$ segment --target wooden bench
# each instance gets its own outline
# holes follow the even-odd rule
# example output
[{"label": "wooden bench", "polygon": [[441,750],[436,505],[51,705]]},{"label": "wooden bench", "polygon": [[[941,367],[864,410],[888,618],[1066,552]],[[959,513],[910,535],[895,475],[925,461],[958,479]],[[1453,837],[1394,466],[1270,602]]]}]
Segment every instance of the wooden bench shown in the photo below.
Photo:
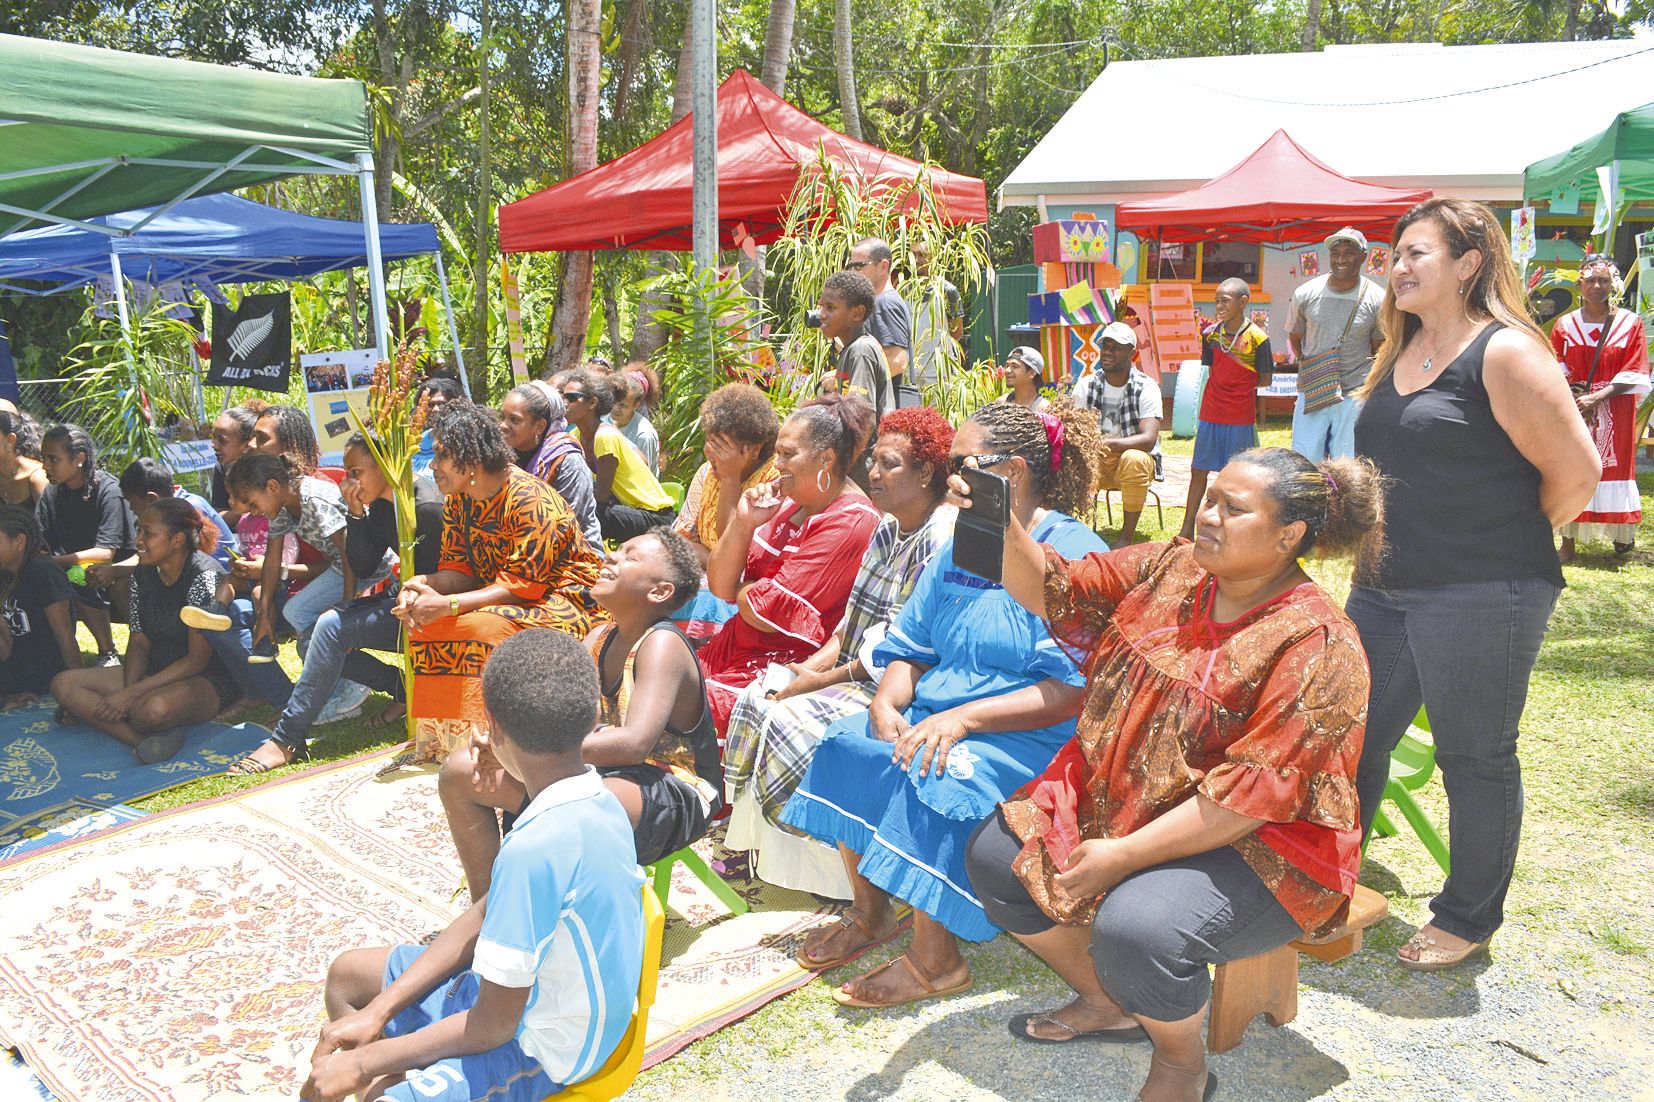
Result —
[{"label": "wooden bench", "polygon": [[1348,957],[1361,949],[1364,930],[1387,916],[1387,901],[1382,894],[1357,884],[1345,923],[1316,941],[1298,940],[1271,952],[1216,966],[1214,976],[1208,1027],[1208,1051],[1215,1053],[1227,1052],[1239,1044],[1250,1021],[1261,1014],[1276,1028],[1294,1020],[1297,1011],[1298,959],[1300,952],[1330,963]]}]

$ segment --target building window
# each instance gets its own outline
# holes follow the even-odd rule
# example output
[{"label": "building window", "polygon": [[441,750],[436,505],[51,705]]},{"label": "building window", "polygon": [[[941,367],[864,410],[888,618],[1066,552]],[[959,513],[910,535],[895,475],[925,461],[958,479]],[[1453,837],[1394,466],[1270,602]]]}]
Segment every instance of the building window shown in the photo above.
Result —
[{"label": "building window", "polygon": [[1254,286],[1260,283],[1262,250],[1259,244],[1245,242],[1208,242],[1203,244],[1200,283],[1215,284],[1230,278],[1239,278]]}]

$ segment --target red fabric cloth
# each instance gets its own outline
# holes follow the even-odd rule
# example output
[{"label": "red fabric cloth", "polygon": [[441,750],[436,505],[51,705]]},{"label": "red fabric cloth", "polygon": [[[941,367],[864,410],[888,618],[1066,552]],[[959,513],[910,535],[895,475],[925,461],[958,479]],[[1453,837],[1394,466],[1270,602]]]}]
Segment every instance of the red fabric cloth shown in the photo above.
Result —
[{"label": "red fabric cloth", "polygon": [[[629,153],[556,185],[498,208],[500,244],[505,253],[633,248],[689,251],[692,237],[692,114]],[[735,70],[717,91],[719,247],[739,248],[745,238],[763,245],[779,239],[788,202],[803,170],[817,162],[822,148],[839,171],[900,186],[915,179],[919,163],[834,132],[768,89],[744,70]],[[981,179],[934,169],[928,175],[948,222],[987,222],[987,195]]]},{"label": "red fabric cloth", "polygon": [[1306,932],[1323,929],[1342,918],[1359,869],[1360,837],[1354,778],[1363,739],[1368,687],[1366,660],[1353,625],[1314,583],[1306,583],[1226,624],[1210,618],[1215,581],[1195,563],[1187,542],[1147,544],[1069,562],[1047,551],[1046,603],[1052,635],[1079,662],[1088,682],[1075,737],[1043,774],[1002,806],[1006,821],[1025,845],[1014,867],[1036,901],[1056,922],[1089,922],[1099,900],[1069,898],[1052,882],[1081,840],[1128,836],[1197,794],[1264,825],[1233,845]]},{"label": "red fabric cloth", "polygon": [[883,516],[860,493],[844,492],[820,512],[799,523],[794,519],[800,507],[790,498],[784,501],[776,516],[757,530],[748,549],[742,580],[749,608],[777,630],[765,633],[738,614],[724,623],[697,655],[706,675],[708,695],[721,734],[725,728],[737,694],[772,663],[798,662],[810,655],[826,641],[843,617],[850,592],[870,539]]}]

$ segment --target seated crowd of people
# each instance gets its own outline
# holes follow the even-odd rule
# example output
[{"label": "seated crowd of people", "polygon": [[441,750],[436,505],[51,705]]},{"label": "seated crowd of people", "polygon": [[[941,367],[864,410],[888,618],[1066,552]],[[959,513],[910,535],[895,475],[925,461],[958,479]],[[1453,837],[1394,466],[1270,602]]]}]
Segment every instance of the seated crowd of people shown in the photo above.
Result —
[{"label": "seated crowd of people", "polygon": [[[9,597],[0,637],[0,680],[9,706],[49,682],[62,710],[159,762],[179,751],[183,728],[250,696],[278,711],[273,737],[234,767],[254,773],[306,757],[312,727],[358,713],[372,690],[391,698],[377,725],[416,718],[474,906],[429,945],[350,950],[329,972],[325,1026],[304,1098],[537,1098],[598,1068],[624,1032],[642,947],[638,870],[693,844],[727,815],[725,870],[851,902],[840,920],[803,940],[798,963],[822,972],[896,938],[911,909],[910,943],[832,991],[848,1007],[891,1007],[966,991],[974,981],[960,945],[1011,932],[1075,990],[1072,1003],[1008,1023],[1029,1043],[1152,1043],[1144,1099],[1210,1097],[1200,1025],[1212,988],[1208,968],[1335,929],[1346,915],[1372,813],[1364,786],[1408,719],[1365,749],[1371,643],[1303,569],[1309,553],[1352,556],[1359,584],[1382,585],[1387,484],[1369,458],[1322,459],[1250,443],[1222,460],[1186,523],[1194,539],[1133,543],[1146,489],[1160,467],[1158,396],[1132,364],[1132,328],[1109,326],[1098,373],[1070,396],[1036,396],[1045,364],[1031,349],[1014,356],[1010,392],[953,426],[933,408],[896,406],[878,341],[861,341],[874,298],[866,277],[838,272],[821,292],[823,332],[850,354],[825,392],[778,417],[762,391],[728,383],[700,406],[705,458],[681,503],[659,481],[659,440],[646,416],[662,390],[650,372],[587,366],[511,390],[493,411],[434,381],[417,501],[416,573],[393,586],[397,505],[360,436],[346,446],[342,470],[322,468],[303,412],[284,406],[230,408],[214,422],[211,501],[181,491],[160,466],[139,460],[117,479],[97,469],[95,444],[73,424],[47,430],[32,469],[27,425],[0,410],[0,587]],[[1472,317],[1501,318],[1497,226],[1461,249],[1448,231],[1456,208],[1415,217],[1397,263],[1445,303],[1466,293],[1432,272],[1429,252],[1471,259]],[[955,524],[973,504],[969,468],[1003,477],[1009,507],[998,582],[956,560]],[[1101,486],[1124,491],[1127,526],[1112,552],[1089,524]],[[1422,933],[1404,967],[1442,968],[1468,953]],[[1370,391],[1417,374],[1398,346],[1371,376]],[[296,684],[271,659],[279,634],[295,636],[304,667]],[[399,670],[363,652],[395,650],[404,631],[413,673],[406,701]],[[93,633],[101,658],[84,670],[72,636],[77,616]],[[111,616],[131,629],[124,662],[113,654]],[[1437,931],[1458,930],[1450,878]],[[1557,516],[1580,496],[1572,483],[1546,505]],[[1466,333],[1449,377],[1481,347]]]}]

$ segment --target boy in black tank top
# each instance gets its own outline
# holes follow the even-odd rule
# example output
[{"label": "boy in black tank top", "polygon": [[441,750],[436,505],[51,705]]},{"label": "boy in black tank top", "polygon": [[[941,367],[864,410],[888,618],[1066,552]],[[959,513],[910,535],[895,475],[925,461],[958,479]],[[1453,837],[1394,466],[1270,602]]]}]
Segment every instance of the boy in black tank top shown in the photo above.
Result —
[{"label": "boy in black tank top", "polygon": [[[595,629],[586,641],[598,666],[601,701],[599,723],[583,743],[583,760],[596,767],[631,819],[639,864],[650,864],[700,839],[722,807],[723,775],[716,733],[693,647],[668,617],[695,595],[703,573],[687,542],[665,526],[636,537],[611,554],[591,592],[614,620]],[[525,794],[501,769],[481,737],[468,748],[456,750],[444,764],[438,784],[473,899],[484,893],[501,838],[494,810],[519,811]]]}]

